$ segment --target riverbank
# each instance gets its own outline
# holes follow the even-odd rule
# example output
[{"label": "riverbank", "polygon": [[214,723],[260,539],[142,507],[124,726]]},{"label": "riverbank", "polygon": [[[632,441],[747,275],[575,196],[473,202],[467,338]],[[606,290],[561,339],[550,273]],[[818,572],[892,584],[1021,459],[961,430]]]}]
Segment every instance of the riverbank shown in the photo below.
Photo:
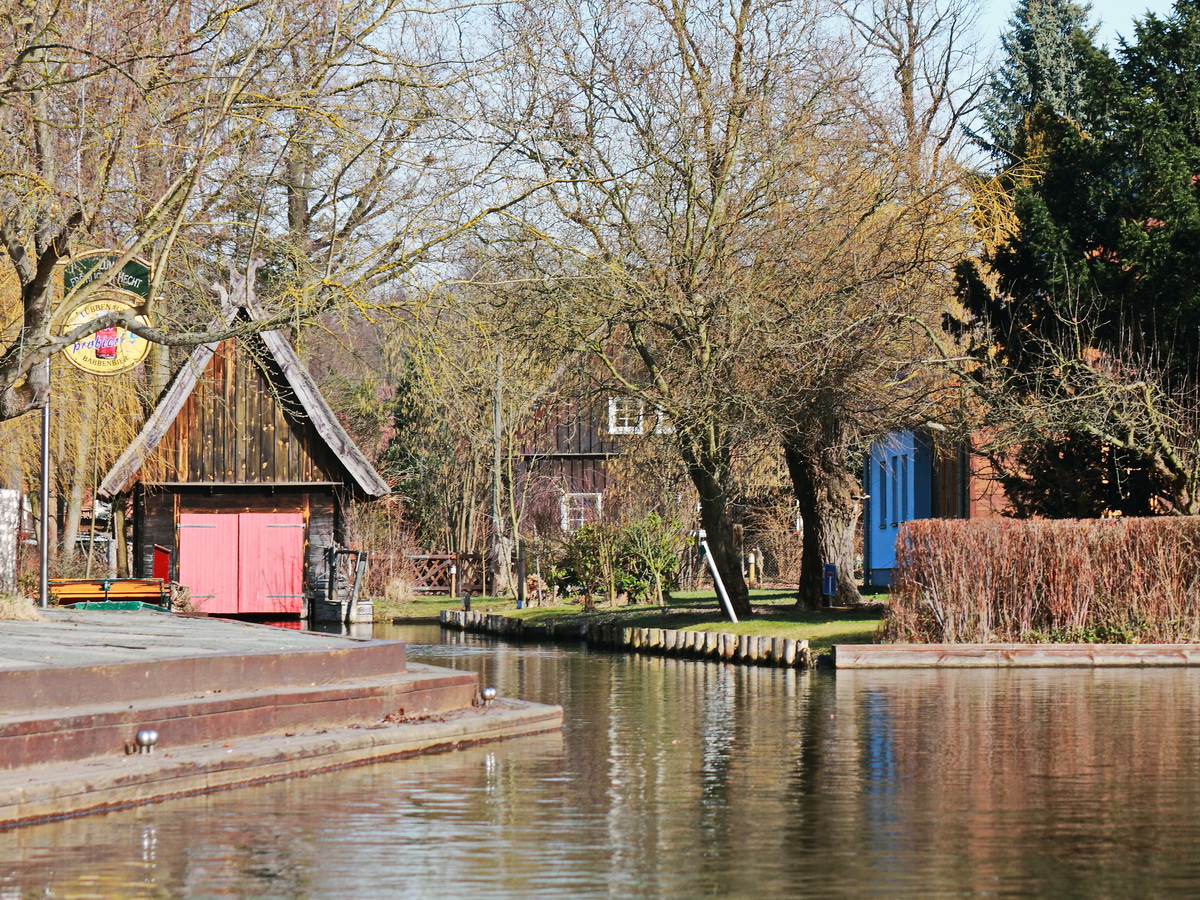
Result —
[{"label": "riverbank", "polygon": [[[860,606],[809,611],[796,608],[792,590],[751,590],[751,602],[756,615],[734,625],[722,614],[716,595],[711,592],[680,592],[663,606],[635,605],[599,606],[588,612],[578,603],[540,606],[531,604],[519,610],[510,598],[475,598],[471,605],[472,611],[521,621],[524,627],[533,626],[529,639],[541,633],[540,628],[553,626],[559,635],[578,634],[592,625],[636,629],[708,632],[806,641],[813,656],[829,652],[835,644],[868,644],[876,641],[885,606],[869,599]],[[400,622],[438,620],[443,610],[463,610],[463,603],[457,598],[443,597],[416,600],[379,607],[376,621]]]},{"label": "riverbank", "polygon": [[595,623],[586,624],[549,621],[544,624],[529,623],[515,617],[448,609],[442,611],[439,620],[443,626],[464,631],[491,634],[515,640],[580,640],[592,646],[646,654],[700,659],[749,665],[808,668],[814,663],[806,640],[711,631],[624,627],[619,625]]},{"label": "riverbank", "polygon": [[[578,640],[593,646],[654,655],[673,656],[773,667],[807,667],[836,644],[873,643],[883,614],[883,604],[867,603],[855,608],[836,608],[813,611],[797,609],[790,591],[756,590],[751,595],[755,616],[733,624],[722,615],[714,593],[694,592],[675,596],[664,606],[602,606],[586,611],[580,605],[532,606],[517,610],[513,601],[487,599],[473,603],[470,612],[446,598],[436,611],[443,627],[501,636],[516,640]],[[413,620],[400,615],[395,622]]]}]

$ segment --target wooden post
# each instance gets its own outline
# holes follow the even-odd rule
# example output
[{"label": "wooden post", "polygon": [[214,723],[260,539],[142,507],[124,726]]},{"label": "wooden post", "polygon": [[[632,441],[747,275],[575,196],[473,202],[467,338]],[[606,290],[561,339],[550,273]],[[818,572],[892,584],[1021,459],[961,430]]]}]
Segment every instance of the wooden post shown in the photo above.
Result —
[{"label": "wooden post", "polygon": [[132,577],[129,562],[126,528],[125,501],[125,496],[121,495],[112,499],[112,505],[113,528],[117,554],[116,564],[118,577]]}]

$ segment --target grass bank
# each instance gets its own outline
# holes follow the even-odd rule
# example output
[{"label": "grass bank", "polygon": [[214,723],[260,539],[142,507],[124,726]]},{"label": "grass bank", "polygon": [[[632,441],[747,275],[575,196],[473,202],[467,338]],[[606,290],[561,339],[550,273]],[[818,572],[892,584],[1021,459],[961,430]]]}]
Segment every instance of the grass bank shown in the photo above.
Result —
[{"label": "grass bank", "polygon": [[[711,631],[807,640],[813,653],[827,652],[833,644],[870,643],[876,640],[884,609],[881,603],[870,602],[858,607],[829,609],[813,612],[796,609],[792,591],[751,590],[754,617],[735,624],[729,622],[721,612],[714,592],[680,592],[664,606],[600,606],[586,613],[579,604],[532,606],[517,611],[515,601],[505,598],[474,598],[471,609],[519,618],[534,624],[546,623],[615,624],[624,627]],[[461,609],[461,602],[455,598],[440,597],[415,600],[397,604],[376,605],[376,620],[436,618],[441,608]]]}]

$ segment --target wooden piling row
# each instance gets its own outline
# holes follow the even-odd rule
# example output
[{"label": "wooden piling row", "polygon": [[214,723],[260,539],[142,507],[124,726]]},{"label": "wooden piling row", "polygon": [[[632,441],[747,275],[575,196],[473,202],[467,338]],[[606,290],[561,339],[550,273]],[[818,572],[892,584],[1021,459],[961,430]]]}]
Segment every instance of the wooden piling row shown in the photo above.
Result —
[{"label": "wooden piling row", "polygon": [[555,623],[528,624],[521,619],[483,613],[458,610],[442,610],[439,617],[443,627],[522,640],[581,640],[591,646],[655,655],[720,661],[738,664],[777,667],[809,667],[812,661],[807,640],[703,631],[629,627],[605,624]]}]

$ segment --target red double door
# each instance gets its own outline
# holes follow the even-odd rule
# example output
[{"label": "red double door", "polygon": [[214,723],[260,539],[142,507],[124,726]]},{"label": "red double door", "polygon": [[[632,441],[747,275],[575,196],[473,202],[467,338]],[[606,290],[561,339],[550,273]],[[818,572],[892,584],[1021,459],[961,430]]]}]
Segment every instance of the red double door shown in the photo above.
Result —
[{"label": "red double door", "polygon": [[190,589],[191,602],[203,612],[213,614],[253,613],[282,614],[299,614],[303,613],[304,517],[298,513],[271,513],[211,514],[181,513],[179,524],[179,581]]}]

